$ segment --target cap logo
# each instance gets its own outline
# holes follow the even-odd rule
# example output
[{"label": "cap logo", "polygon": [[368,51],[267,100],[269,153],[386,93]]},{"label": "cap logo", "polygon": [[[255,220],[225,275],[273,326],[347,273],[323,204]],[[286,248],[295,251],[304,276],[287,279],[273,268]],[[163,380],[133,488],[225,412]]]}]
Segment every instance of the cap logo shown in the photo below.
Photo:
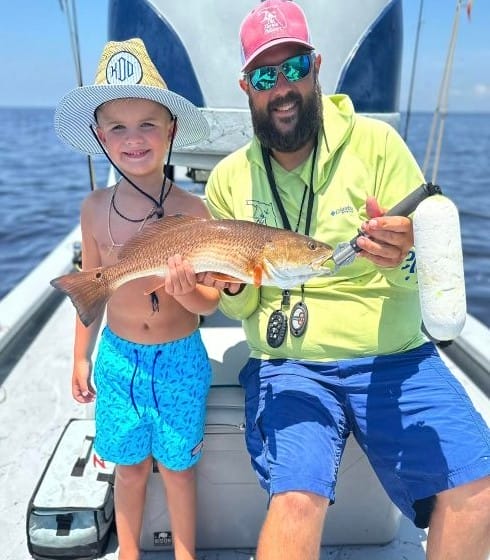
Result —
[{"label": "cap logo", "polygon": [[143,73],[140,61],[132,53],[122,51],[115,54],[108,60],[106,71],[106,80],[108,84],[129,84],[127,85],[137,84],[141,81]]},{"label": "cap logo", "polygon": [[271,33],[275,32],[280,29],[286,29],[286,22],[284,17],[282,13],[278,10],[272,10],[264,9],[261,13],[262,18],[261,22],[263,26],[264,33]]}]

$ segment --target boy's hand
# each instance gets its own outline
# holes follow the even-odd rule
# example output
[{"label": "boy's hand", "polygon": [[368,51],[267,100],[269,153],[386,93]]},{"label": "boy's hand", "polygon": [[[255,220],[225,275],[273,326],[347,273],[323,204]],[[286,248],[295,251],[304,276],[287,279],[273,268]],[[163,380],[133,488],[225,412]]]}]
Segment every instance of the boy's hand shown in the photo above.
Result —
[{"label": "boy's hand", "polygon": [[169,258],[167,262],[168,266],[168,273],[165,279],[165,289],[168,294],[172,296],[180,296],[185,295],[195,290],[196,286],[196,275],[193,268],[189,262],[177,254]]},{"label": "boy's hand", "polygon": [[81,403],[91,403],[95,398],[95,391],[90,382],[91,368],[91,362],[79,362],[75,364],[72,376],[72,395],[75,400]]},{"label": "boy's hand", "polygon": [[363,224],[361,229],[367,235],[358,238],[357,243],[362,250],[360,255],[368,259],[378,266],[383,267],[395,267],[401,264],[414,244],[412,221],[409,218],[401,216],[384,216],[385,210],[381,209],[374,197],[368,197],[366,204],[367,212],[369,219]]}]

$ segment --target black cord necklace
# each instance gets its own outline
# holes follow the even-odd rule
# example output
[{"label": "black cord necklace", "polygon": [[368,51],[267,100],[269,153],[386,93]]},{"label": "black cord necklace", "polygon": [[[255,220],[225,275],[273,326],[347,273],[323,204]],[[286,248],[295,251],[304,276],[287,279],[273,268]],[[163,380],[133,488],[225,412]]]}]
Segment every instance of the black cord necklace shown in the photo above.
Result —
[{"label": "black cord necklace", "polygon": [[[160,196],[160,200],[158,202],[151,197],[154,203],[154,207],[153,207],[148,215],[142,218],[132,218],[125,215],[117,208],[115,200],[115,192],[111,199],[111,205],[114,210],[118,216],[129,222],[134,223],[140,223],[145,221],[149,219],[155,215],[159,218],[164,217],[164,210],[163,205],[170,192],[174,183],[170,182],[169,186],[166,193],[162,196]],[[162,185],[161,193],[164,193],[165,189],[165,185],[167,180],[167,176],[165,174]],[[145,191],[141,191],[146,195],[147,194]],[[126,180],[129,179],[125,176]]]},{"label": "black cord necklace", "polygon": [[[308,323],[308,309],[304,299],[304,284],[301,284],[301,300],[294,305],[291,311],[289,322],[288,317],[284,310],[288,310],[290,306],[290,290],[282,290],[281,308],[273,311],[268,321],[266,337],[269,345],[274,348],[281,346],[285,339],[289,323],[289,330],[292,336],[301,337],[306,330]],[[308,191],[308,203],[306,216],[305,235],[309,235],[313,210],[314,196],[313,182],[318,143],[317,138],[314,145],[309,185],[305,185],[297,222],[295,232],[299,230],[307,189]],[[265,147],[261,146],[262,155],[270,187],[277,207],[281,216],[284,228],[291,231],[292,229],[279,193],[275,180],[269,153]]]}]

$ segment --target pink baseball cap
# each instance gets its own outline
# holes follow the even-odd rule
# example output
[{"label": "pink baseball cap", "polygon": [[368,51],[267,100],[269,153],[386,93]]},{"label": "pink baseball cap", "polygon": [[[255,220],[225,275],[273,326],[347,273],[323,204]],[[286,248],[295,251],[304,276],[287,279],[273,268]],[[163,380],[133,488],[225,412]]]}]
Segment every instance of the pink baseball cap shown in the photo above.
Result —
[{"label": "pink baseball cap", "polygon": [[311,50],[315,49],[310,42],[310,36],[308,26],[304,12],[293,0],[266,0],[247,14],[240,27],[240,33],[242,64],[243,72],[257,56],[269,48],[284,43],[294,43],[305,47]]}]

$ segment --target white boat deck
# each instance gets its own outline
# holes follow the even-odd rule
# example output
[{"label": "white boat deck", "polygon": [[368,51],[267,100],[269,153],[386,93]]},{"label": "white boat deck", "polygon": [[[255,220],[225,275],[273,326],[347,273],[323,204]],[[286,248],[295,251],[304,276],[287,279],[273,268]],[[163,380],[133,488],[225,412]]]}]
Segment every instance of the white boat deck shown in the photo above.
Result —
[{"label": "white boat deck", "polygon": [[[28,501],[67,420],[73,417],[87,417],[87,408],[72,400],[70,387],[74,310],[69,301],[64,300],[16,365],[0,387],[0,539],[1,556],[6,560],[22,560],[30,558],[26,544],[25,518]],[[403,518],[397,535],[391,543],[381,546],[329,546],[322,549],[322,560],[420,560],[424,558],[426,533],[414,527],[411,522]],[[455,374],[462,382],[481,413],[490,421],[490,409],[487,396],[465,377],[454,365],[449,363]],[[198,552],[198,560],[210,560],[253,559],[253,550],[207,550]],[[205,342],[214,339],[217,343],[207,347],[211,358],[221,362],[223,358],[224,347],[221,334],[214,328],[206,327],[206,321],[202,328]],[[168,552],[145,552],[142,556],[143,560],[172,559],[174,554]],[[113,536],[104,559],[117,559],[117,542]],[[236,383],[236,376],[228,382]]]}]

